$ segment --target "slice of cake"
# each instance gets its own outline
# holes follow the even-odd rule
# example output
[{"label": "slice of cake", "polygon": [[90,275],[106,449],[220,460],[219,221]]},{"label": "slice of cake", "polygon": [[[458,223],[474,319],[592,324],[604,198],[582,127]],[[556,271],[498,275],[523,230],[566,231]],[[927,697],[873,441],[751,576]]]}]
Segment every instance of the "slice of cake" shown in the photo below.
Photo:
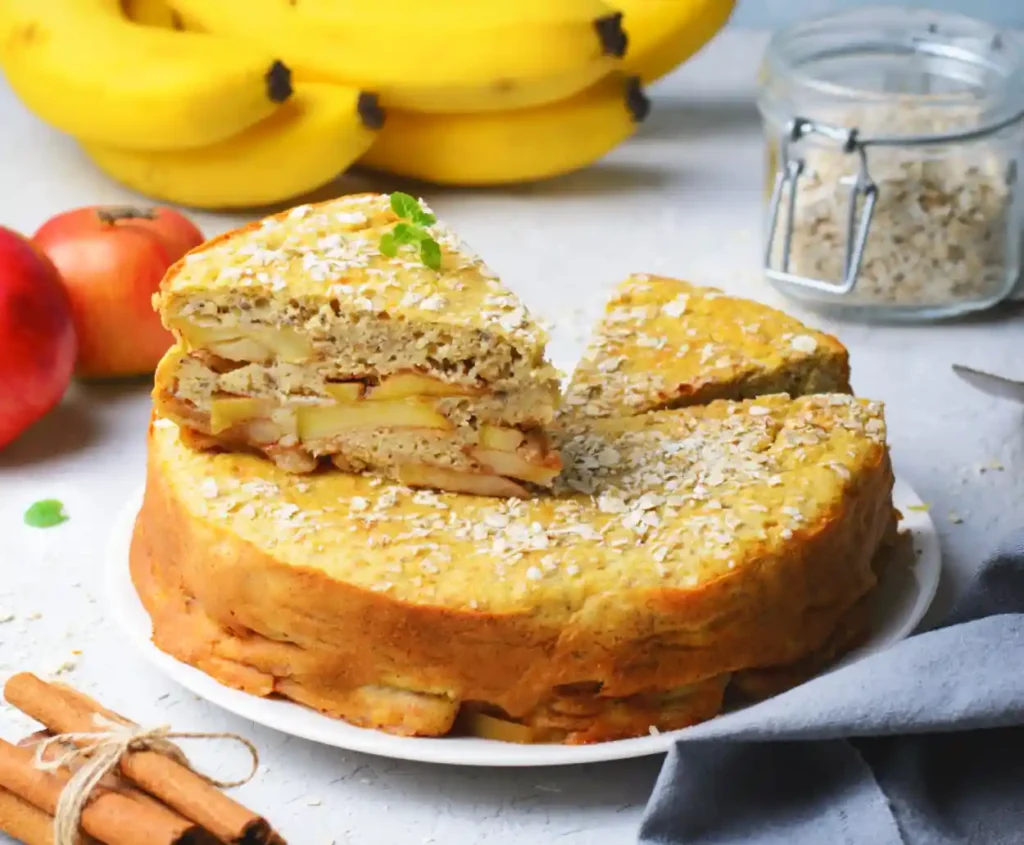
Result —
[{"label": "slice of cake", "polygon": [[364,194],[290,210],[223,235],[194,250],[169,271],[155,300],[163,320],[178,340],[157,370],[154,396],[157,411],[183,426],[192,445],[261,451],[290,472],[309,472],[326,456],[346,472],[368,470],[409,484],[495,496],[528,496],[531,487],[549,487],[562,465],[543,429],[552,419],[559,399],[558,374],[545,358],[546,337],[519,300],[502,285],[495,274],[422,204],[406,194]]},{"label": "slice of cake", "polygon": [[881,405],[847,395],[780,397],[580,423],[557,433],[566,468],[551,494],[521,501],[412,489],[377,478],[334,472],[295,476],[249,454],[200,452],[182,446],[178,425],[158,418],[150,429],[147,486],[131,549],[131,575],[152,621],[155,645],[226,683],[259,695],[282,695],[362,726],[408,735],[444,735],[455,729],[512,741],[593,742],[682,727],[718,714],[725,689],[752,670],[770,671],[844,650],[834,634],[876,582],[874,559],[895,528],[890,496],[893,484]]},{"label": "slice of cake", "polygon": [[793,396],[833,392],[850,392],[848,351],[834,337],[810,328],[782,312],[753,301],[728,296],[717,290],[662,277],[635,274],[619,286],[568,386],[564,410],[567,415],[598,417],[636,414],[652,410],[705,404],[716,399],[742,399],[781,392]]}]

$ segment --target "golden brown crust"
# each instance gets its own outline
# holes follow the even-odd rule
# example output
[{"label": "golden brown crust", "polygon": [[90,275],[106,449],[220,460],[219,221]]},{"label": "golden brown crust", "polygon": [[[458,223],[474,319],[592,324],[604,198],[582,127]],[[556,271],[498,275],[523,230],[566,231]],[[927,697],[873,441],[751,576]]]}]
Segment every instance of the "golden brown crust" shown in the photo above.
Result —
[{"label": "golden brown crust", "polygon": [[[784,691],[809,680],[820,673],[836,660],[864,643],[870,635],[876,609],[877,587],[867,592],[839,617],[827,638],[817,648],[794,661],[743,670],[733,675],[732,686],[740,694],[751,699],[763,699]],[[880,582],[887,568],[895,563],[893,556],[905,558],[914,556],[910,534],[897,534],[898,513],[894,510],[890,529],[872,563],[876,579]]]},{"label": "golden brown crust", "polygon": [[875,590],[872,589],[851,606],[835,623],[831,633],[817,648],[795,660],[774,665],[747,669],[733,674],[732,686],[740,694],[750,699],[762,699],[775,695],[809,680],[824,670],[839,657],[863,644],[870,634],[871,610]]},{"label": "golden brown crust", "polygon": [[661,409],[703,405],[719,399],[738,400],[781,392],[794,396],[818,393],[850,392],[849,353],[835,337],[813,329],[782,312],[751,300],[727,296],[719,290],[665,277],[637,273],[618,286],[567,388],[563,414],[592,417],[636,414]]},{"label": "golden brown crust", "polygon": [[[154,642],[160,649],[204,671],[222,683],[255,695],[286,697],[358,726],[381,729],[396,735],[444,736],[452,731],[464,703],[441,694],[419,693],[389,684],[356,684],[358,679],[339,673],[337,659],[327,660],[323,649],[318,651],[271,639],[230,621],[218,623],[188,591],[184,583],[172,583],[182,575],[169,561],[167,553],[157,555],[142,517],[135,527],[131,550],[131,570],[134,583],[153,622]],[[673,695],[641,693],[615,698],[601,695],[598,684],[567,684],[556,688],[532,710],[517,716],[518,723],[528,725],[534,741],[555,741],[571,744],[591,743],[645,734],[651,730],[675,730],[711,718],[720,711],[728,674],[702,680]],[[465,705],[468,714],[480,709],[511,719],[499,706],[470,700]]]},{"label": "golden brown crust", "polygon": [[[242,538],[229,521],[213,513],[197,514],[186,498],[164,447],[156,447],[151,429],[147,491],[135,530],[130,561],[134,582],[152,619],[156,646],[229,684],[259,695],[282,694],[352,722],[404,734],[439,735],[449,731],[461,705],[484,705],[525,723],[557,730],[549,738],[567,742],[591,742],[684,726],[717,714],[724,680],[733,672],[792,663],[827,646],[841,620],[876,583],[871,560],[892,530],[891,470],[885,449],[872,450],[873,462],[861,467],[842,498],[794,534],[784,550],[759,555],[757,540],[741,566],[698,580],[691,586],[628,586],[589,596],[582,605],[560,609],[548,599],[541,613],[527,602],[497,612],[436,601],[404,598],[363,587],[318,565],[304,565]],[[551,712],[567,699],[582,698],[582,711],[567,725],[551,725]],[[248,472],[261,463],[243,456],[224,456],[238,472]],[[214,478],[222,469],[211,457],[206,474]],[[329,476],[311,476],[309,484],[334,484]]]}]

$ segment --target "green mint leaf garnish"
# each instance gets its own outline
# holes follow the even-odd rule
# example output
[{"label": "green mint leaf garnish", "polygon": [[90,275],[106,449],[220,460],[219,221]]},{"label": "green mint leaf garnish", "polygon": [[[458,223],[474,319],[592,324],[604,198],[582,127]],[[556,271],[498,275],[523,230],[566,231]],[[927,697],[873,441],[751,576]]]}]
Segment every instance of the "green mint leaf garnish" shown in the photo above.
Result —
[{"label": "green mint leaf garnish", "polygon": [[440,270],[442,255],[440,246],[425,228],[436,223],[436,217],[423,209],[415,198],[408,194],[394,191],[390,196],[391,209],[403,220],[395,225],[391,232],[382,235],[379,247],[381,253],[388,257],[395,258],[400,245],[419,245],[420,258],[424,265],[436,271]]},{"label": "green mint leaf garnish", "polygon": [[415,198],[408,194],[400,192],[393,192],[390,197],[390,205],[394,212],[400,217],[405,219],[414,220],[416,215],[423,213],[418,202]]},{"label": "green mint leaf garnish", "polygon": [[385,256],[393,258],[397,255],[397,245],[396,240],[392,233],[386,233],[381,236],[379,247],[379,251]]},{"label": "green mint leaf garnish", "polygon": [[46,528],[55,526],[67,521],[69,517],[65,514],[63,503],[55,499],[46,499],[34,502],[23,515],[25,524],[35,528]]},{"label": "green mint leaf garnish", "polygon": [[397,244],[413,244],[421,242],[424,238],[429,238],[429,234],[419,227],[403,222],[397,223],[392,231],[393,238]]},{"label": "green mint leaf garnish", "polygon": [[429,238],[420,242],[420,256],[423,263],[429,268],[435,271],[441,270],[442,256],[440,247],[436,241]]}]

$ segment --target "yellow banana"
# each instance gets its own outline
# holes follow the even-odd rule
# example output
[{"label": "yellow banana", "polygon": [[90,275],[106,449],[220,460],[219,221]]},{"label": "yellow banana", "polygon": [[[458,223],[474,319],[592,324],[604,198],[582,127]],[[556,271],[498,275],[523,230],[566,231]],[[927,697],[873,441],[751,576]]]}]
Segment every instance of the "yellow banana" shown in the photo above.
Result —
[{"label": "yellow banana", "polygon": [[162,0],[120,0],[122,12],[127,19],[135,23],[147,26],[161,27],[166,29],[179,30],[184,28],[176,12]]},{"label": "yellow banana", "polygon": [[181,28],[188,31],[195,32],[206,32],[198,20],[187,14],[179,12],[175,12],[176,16],[181,23]]},{"label": "yellow banana", "polygon": [[297,84],[294,96],[271,117],[235,137],[205,148],[174,151],[140,151],[83,143],[86,153],[100,169],[121,183],[149,197],[193,207],[217,209],[255,207],[294,198],[326,184],[340,174],[370,146],[384,118],[374,96],[341,86],[306,83]]},{"label": "yellow banana", "polygon": [[181,32],[133,23],[123,17],[119,3],[96,0],[5,0],[0,36],[0,67],[14,92],[38,116],[55,127],[87,141],[136,149],[177,149],[203,146],[224,140],[270,116],[291,93],[290,71],[267,51],[218,36]]},{"label": "yellow banana", "polygon": [[431,114],[389,111],[388,123],[375,144],[359,161],[369,168],[437,183],[472,186],[514,183],[541,179],[578,169],[594,162],[631,135],[649,111],[649,102],[639,87],[639,80],[615,74],[604,79],[588,90],[562,102],[505,113]]},{"label": "yellow banana", "polygon": [[382,104],[411,110],[453,112],[522,108],[559,100],[583,90],[615,68],[626,47],[619,15],[601,0],[389,0],[168,0],[172,7],[210,32],[232,36],[280,55],[300,79],[333,81],[380,93]]},{"label": "yellow banana", "polygon": [[724,27],[736,5],[736,0],[614,0],[615,7],[624,14],[623,25],[630,43],[629,53],[623,63],[625,72],[638,75],[646,85],[662,77],[693,56]]},{"label": "yellow banana", "polygon": [[166,0],[120,0],[122,11],[129,20],[145,25],[158,26],[169,29],[184,30],[195,32],[200,32],[204,31],[197,21],[172,9]]}]

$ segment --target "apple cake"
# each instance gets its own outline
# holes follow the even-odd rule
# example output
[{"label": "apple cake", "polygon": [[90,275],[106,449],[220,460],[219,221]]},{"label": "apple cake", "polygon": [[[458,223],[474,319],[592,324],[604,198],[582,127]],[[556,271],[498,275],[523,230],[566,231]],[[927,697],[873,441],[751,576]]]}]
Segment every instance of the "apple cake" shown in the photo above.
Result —
[{"label": "apple cake", "polygon": [[822,393],[850,393],[848,351],[832,336],[810,328],[785,313],[753,301],[729,296],[714,288],[700,287],[669,278],[639,274],[630,277],[617,288],[567,389],[563,414],[601,417],[704,404],[717,399],[742,399],[777,393],[795,396]]},{"label": "apple cake", "polygon": [[405,194],[363,194],[296,208],[227,233],[195,249],[170,269],[154,302],[176,342],[157,370],[154,394],[156,411],[182,425],[192,446],[258,450],[284,470],[306,474],[327,457],[343,471],[371,471],[407,484],[495,496],[528,496],[533,488],[549,488],[562,465],[545,431],[559,402],[559,375],[545,358],[546,337],[521,302],[503,286],[496,275],[420,202]]},{"label": "apple cake", "polygon": [[551,430],[566,467],[549,494],[524,500],[417,489],[376,476],[329,472],[300,475],[283,470],[255,454],[191,450],[176,422],[156,417],[150,428],[147,488],[131,546],[131,572],[160,649],[228,684],[260,696],[284,696],[354,724],[404,735],[439,736],[461,731],[512,741],[588,743],[680,728],[714,716],[737,679],[764,684],[776,667],[797,666],[832,651],[837,633],[876,583],[875,556],[894,534],[893,485],[881,405],[842,393],[791,398],[781,395],[617,418],[576,420]]}]

